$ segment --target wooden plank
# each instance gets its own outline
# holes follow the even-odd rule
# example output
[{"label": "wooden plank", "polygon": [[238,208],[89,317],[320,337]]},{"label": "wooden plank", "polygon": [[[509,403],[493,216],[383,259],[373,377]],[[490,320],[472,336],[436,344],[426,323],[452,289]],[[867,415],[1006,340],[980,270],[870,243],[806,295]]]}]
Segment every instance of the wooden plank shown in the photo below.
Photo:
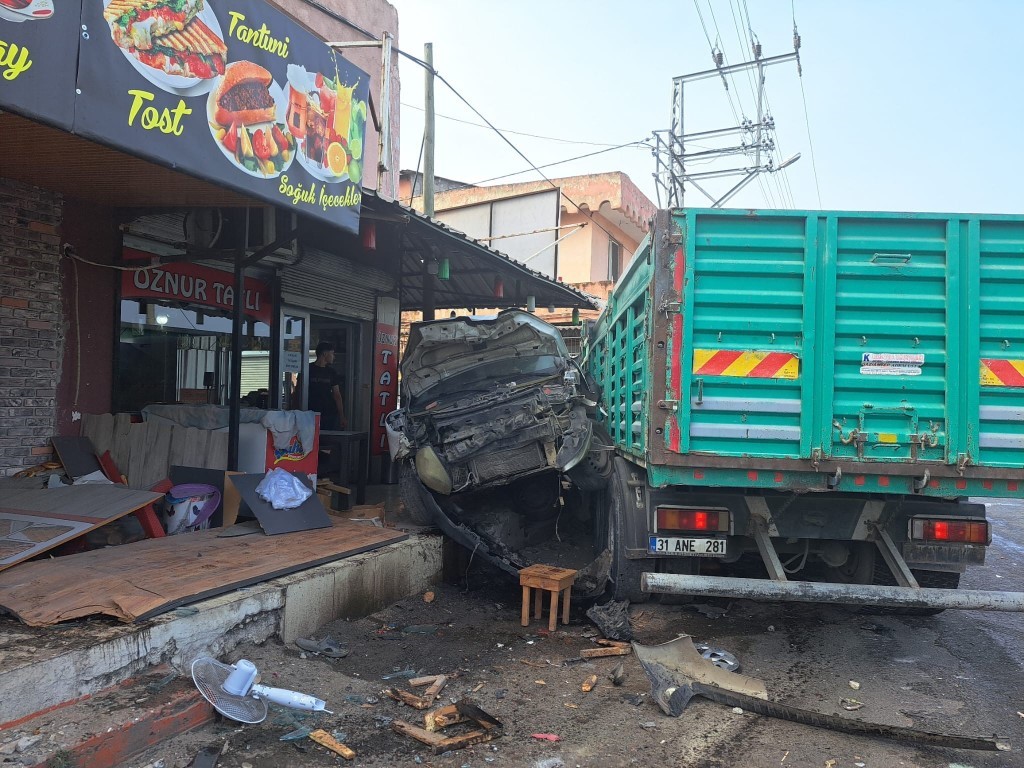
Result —
[{"label": "wooden plank", "polygon": [[206,468],[207,447],[209,435],[208,431],[195,428],[187,428],[186,432],[184,465]]},{"label": "wooden plank", "polygon": [[418,727],[399,719],[394,719],[391,724],[392,729],[398,733],[408,736],[418,741],[431,747],[435,747],[445,742],[446,738],[442,735],[438,733],[434,733]]},{"label": "wooden plank", "polygon": [[439,675],[432,685],[423,693],[423,698],[432,703],[436,698],[447,683],[448,678],[444,675]]},{"label": "wooden plank", "polygon": [[208,468],[226,470],[227,466],[229,435],[227,431],[222,432],[214,431],[209,433],[208,450],[204,466]]},{"label": "wooden plank", "polygon": [[585,649],[580,652],[580,657],[585,659],[600,658],[604,657],[629,655],[632,649],[628,647],[608,647]]},{"label": "wooden plank", "polygon": [[172,433],[172,425],[164,422],[154,422],[149,425],[149,439],[143,483],[143,488],[149,488],[161,481],[168,478],[170,463],[170,445]]},{"label": "wooden plank", "polygon": [[131,490],[119,485],[82,485],[52,489],[5,489],[0,508],[0,572],[11,567],[139,509],[159,498],[160,494]]},{"label": "wooden plank", "polygon": [[113,442],[114,418],[112,414],[83,414],[81,434],[90,439],[98,455],[110,450]]},{"label": "wooden plank", "polygon": [[438,675],[431,675],[427,676],[411,678],[408,683],[410,687],[418,687],[429,686],[436,682]]},{"label": "wooden plank", "polygon": [[111,442],[111,451],[112,457],[122,473],[126,475],[130,452],[129,437],[131,425],[131,418],[129,414],[120,413],[114,415],[114,424]]},{"label": "wooden plank", "polygon": [[[129,487],[137,489],[145,488],[144,483],[146,471],[146,460],[148,452],[149,425],[145,423],[131,424],[128,437],[129,448],[128,452],[127,475]],[[125,465],[119,464],[123,472]]]},{"label": "wooden plank", "polygon": [[459,712],[456,706],[452,704],[444,706],[427,713],[424,718],[425,725],[425,729],[430,732],[435,732],[450,725],[468,721],[469,718]]},{"label": "wooden plank", "polygon": [[186,604],[407,539],[406,534],[338,519],[331,528],[273,536],[254,535],[221,539],[219,528],[148,540],[46,560],[22,563],[16,568],[0,573],[0,604],[30,626],[43,626],[96,614],[110,615],[126,622],[146,619]]},{"label": "wooden plank", "polygon": [[394,700],[405,704],[419,710],[428,709],[432,704],[432,700],[428,700],[420,697],[410,692],[394,688],[389,688],[382,691],[385,695]]},{"label": "wooden plank", "polygon": [[171,466],[194,466],[187,460],[186,451],[186,441],[188,433],[188,428],[178,425],[172,425],[171,442],[169,462]]},{"label": "wooden plank", "polygon": [[334,752],[348,760],[353,760],[356,756],[356,752],[344,744],[335,739],[323,729],[318,729],[309,733],[309,738],[315,742]]}]

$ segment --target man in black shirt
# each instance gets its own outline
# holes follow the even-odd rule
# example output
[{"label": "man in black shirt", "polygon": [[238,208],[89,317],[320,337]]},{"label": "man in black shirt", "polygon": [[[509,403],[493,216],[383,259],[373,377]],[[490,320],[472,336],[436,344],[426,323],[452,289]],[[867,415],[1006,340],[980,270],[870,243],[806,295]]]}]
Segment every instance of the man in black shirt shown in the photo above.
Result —
[{"label": "man in black shirt", "polygon": [[316,359],[309,367],[308,398],[308,409],[321,414],[320,426],[321,430],[342,430],[348,427],[340,388],[341,378],[332,367],[335,357],[334,343],[323,341],[316,346]]}]

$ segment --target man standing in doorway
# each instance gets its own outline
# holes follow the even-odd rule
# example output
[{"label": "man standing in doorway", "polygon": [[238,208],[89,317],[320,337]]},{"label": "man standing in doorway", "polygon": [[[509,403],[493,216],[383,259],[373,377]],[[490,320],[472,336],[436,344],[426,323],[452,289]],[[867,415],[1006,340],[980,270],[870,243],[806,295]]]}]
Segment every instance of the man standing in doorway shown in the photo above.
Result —
[{"label": "man standing in doorway", "polygon": [[335,345],[327,341],[321,341],[316,348],[316,359],[309,367],[308,400],[308,409],[321,414],[321,430],[344,430],[348,427],[341,391],[341,378],[332,367],[335,359]]}]

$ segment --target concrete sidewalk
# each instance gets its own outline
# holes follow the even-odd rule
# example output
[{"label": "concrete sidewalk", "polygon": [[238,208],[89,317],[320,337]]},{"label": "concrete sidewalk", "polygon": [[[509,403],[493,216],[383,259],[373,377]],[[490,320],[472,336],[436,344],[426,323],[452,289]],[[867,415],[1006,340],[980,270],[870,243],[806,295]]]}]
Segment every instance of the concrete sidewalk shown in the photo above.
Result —
[{"label": "concrete sidewalk", "polygon": [[[442,536],[420,532],[402,542],[206,600],[138,624],[124,625],[97,618],[45,628],[28,628],[10,617],[0,618],[0,761],[13,757],[25,765],[44,764],[55,755],[78,759],[65,765],[111,766],[158,742],[199,725],[212,717],[212,710],[193,688],[188,670],[194,658],[205,655],[223,658],[241,643],[260,643],[274,636],[287,643],[310,634],[336,618],[364,616],[437,583],[442,573]],[[44,737],[17,753],[17,740],[36,735]],[[154,673],[166,686],[154,691]],[[178,672],[178,679],[168,684],[172,672]]]}]

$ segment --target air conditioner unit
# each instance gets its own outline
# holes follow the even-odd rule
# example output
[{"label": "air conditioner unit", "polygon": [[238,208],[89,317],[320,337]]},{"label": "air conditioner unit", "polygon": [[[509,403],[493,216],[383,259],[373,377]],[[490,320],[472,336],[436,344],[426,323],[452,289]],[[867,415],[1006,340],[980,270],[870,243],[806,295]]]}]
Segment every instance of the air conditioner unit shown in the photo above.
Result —
[{"label": "air conditioner unit", "polygon": [[[297,216],[291,211],[270,206],[249,209],[248,226],[247,250],[251,253],[275,241],[278,237],[294,230],[297,224]],[[280,247],[261,261],[265,264],[290,264],[296,259],[294,240]]]}]

